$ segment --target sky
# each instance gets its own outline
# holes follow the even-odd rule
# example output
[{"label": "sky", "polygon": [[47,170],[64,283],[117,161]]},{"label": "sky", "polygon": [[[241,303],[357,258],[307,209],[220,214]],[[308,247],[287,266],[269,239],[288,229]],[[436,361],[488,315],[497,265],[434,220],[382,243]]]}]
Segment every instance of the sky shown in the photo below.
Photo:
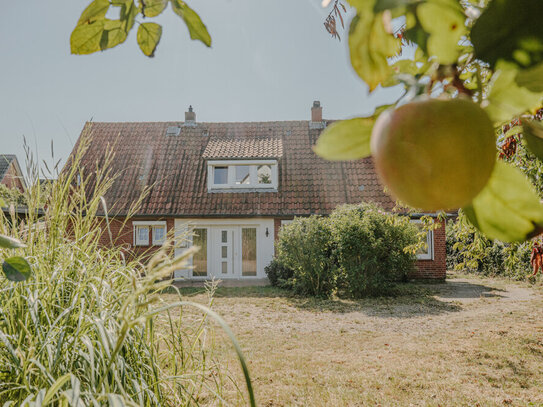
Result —
[{"label": "sky", "polygon": [[4,2],[0,19],[0,153],[15,153],[24,168],[25,160],[23,141],[25,137],[37,161],[51,162],[51,142],[56,160],[66,160],[86,121],[182,121],[189,104],[195,109],[197,121],[258,121],[309,120],[312,101],[320,99],[325,119],[341,119],[370,114],[376,106],[393,101],[399,96],[399,89],[378,89],[370,95],[367,87],[350,66],[346,31],[339,30],[343,41],[331,38],[322,24],[329,10],[321,7],[320,0],[187,0],[188,4],[198,12],[212,36],[212,47],[208,48],[198,41],[191,41],[183,21],[168,8],[160,17],[146,20],[163,24],[163,36],[153,59],[141,54],[136,42],[136,25],[124,43],[112,49],[86,56],[71,55],[69,44],[70,34],[81,13],[91,0],[36,0],[12,1]]}]

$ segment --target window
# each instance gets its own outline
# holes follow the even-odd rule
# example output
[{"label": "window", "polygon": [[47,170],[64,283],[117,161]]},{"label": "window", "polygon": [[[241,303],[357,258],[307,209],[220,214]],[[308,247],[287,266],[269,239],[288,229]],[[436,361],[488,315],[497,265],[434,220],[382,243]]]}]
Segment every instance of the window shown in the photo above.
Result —
[{"label": "window", "polygon": [[133,221],[134,231],[134,246],[150,246],[152,238],[152,245],[163,245],[166,235],[166,221]]},{"label": "window", "polygon": [[161,245],[164,243],[165,237],[165,231],[166,227],[161,225],[162,226],[153,226],[153,245]]},{"label": "window", "polygon": [[255,189],[257,188],[277,190],[278,180],[277,160],[263,160],[255,161],[239,160],[237,161],[212,161],[208,162],[208,190],[217,189]]},{"label": "window", "polygon": [[248,165],[236,165],[235,168],[235,184],[238,185],[246,185],[250,184],[250,166]]},{"label": "window", "polygon": [[227,184],[228,182],[228,167],[224,166],[218,166],[214,167],[214,183],[217,184]]},{"label": "window", "polygon": [[149,244],[149,227],[147,226],[137,226],[135,227],[136,231],[135,236],[136,236],[135,241],[135,245],[138,246],[148,246]]},{"label": "window", "polygon": [[[426,237],[426,246],[421,249],[417,252],[417,260],[433,260],[434,255],[433,250],[433,230],[428,230]],[[420,228],[422,228],[422,224],[420,220],[416,219],[410,221],[414,223]]]},{"label": "window", "polygon": [[258,180],[258,184],[271,184],[272,182],[272,175],[271,166],[269,165],[259,165],[257,171]]},{"label": "window", "polygon": [[197,246],[201,249],[193,255],[193,276],[198,277],[203,277],[207,276],[207,229],[203,228],[195,228],[193,238],[193,246]]}]

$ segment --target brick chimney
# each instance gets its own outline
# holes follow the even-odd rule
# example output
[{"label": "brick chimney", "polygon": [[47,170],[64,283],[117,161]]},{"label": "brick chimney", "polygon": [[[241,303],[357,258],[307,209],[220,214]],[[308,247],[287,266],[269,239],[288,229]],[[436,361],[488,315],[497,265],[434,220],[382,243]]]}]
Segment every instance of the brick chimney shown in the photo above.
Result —
[{"label": "brick chimney", "polygon": [[195,125],[196,117],[196,115],[191,105],[190,105],[188,110],[189,111],[185,112],[185,125]]},{"label": "brick chimney", "polygon": [[320,101],[314,101],[311,110],[311,115],[310,128],[314,129],[316,128],[321,129],[325,127],[325,124],[322,119],[322,108],[320,104]]}]

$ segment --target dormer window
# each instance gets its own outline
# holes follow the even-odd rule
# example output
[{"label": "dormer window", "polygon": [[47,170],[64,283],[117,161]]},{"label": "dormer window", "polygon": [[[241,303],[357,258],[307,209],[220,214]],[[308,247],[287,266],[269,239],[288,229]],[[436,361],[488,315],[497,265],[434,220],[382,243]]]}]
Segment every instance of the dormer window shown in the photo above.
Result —
[{"label": "dormer window", "polygon": [[248,190],[259,189],[267,192],[271,190],[276,192],[278,185],[278,165],[276,160],[234,160],[230,161],[219,160],[215,161],[208,161],[208,190],[221,190],[225,191],[234,189],[239,191],[244,190]]}]

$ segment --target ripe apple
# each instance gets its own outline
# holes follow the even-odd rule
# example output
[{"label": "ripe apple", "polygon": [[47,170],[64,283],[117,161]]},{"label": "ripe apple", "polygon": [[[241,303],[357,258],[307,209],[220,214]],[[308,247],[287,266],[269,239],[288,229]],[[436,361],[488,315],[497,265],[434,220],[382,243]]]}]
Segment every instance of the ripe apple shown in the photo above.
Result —
[{"label": "ripe apple", "polygon": [[469,204],[486,184],[492,172],[496,158],[496,141],[493,125],[485,111],[478,105],[468,99],[459,98],[446,100],[440,99],[421,98],[381,114],[376,122],[371,134],[371,149],[377,171],[382,181],[396,198],[412,207],[428,211],[458,208]]}]

